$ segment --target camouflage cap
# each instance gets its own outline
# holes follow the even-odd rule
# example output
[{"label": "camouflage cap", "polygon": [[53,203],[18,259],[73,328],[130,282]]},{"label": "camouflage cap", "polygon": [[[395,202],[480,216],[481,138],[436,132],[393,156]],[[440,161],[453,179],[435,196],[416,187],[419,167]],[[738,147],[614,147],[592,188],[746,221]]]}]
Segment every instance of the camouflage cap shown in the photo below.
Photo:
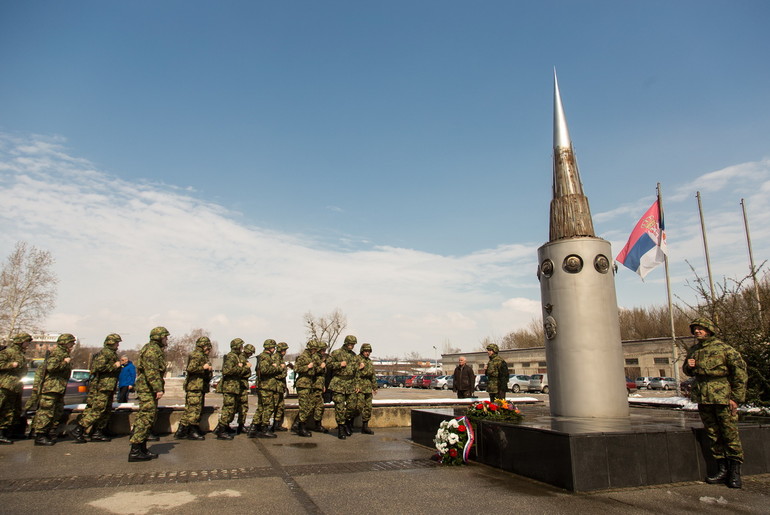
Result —
[{"label": "camouflage cap", "polygon": [[347,335],[344,340],[344,345],[346,345],[350,344],[355,345],[357,344],[357,338],[353,335]]},{"label": "camouflage cap", "polygon": [[104,346],[112,348],[113,347],[117,347],[117,346],[122,340],[123,339],[119,335],[115,333],[111,333],[105,338],[104,342]]},{"label": "camouflage cap", "polygon": [[19,333],[13,337],[13,343],[16,344],[20,344],[28,342],[31,342],[33,338],[32,337],[29,333],[24,332],[20,333]]},{"label": "camouflage cap", "polygon": [[695,326],[699,326],[705,329],[712,335],[716,334],[716,327],[710,319],[703,317],[699,318],[695,318],[689,325],[691,333],[693,335],[693,330]]},{"label": "camouflage cap", "polygon": [[243,348],[243,352],[246,354],[252,355],[254,354],[256,349],[255,348],[252,344],[246,344]]},{"label": "camouflage cap", "polygon": [[289,346],[286,342],[279,342],[277,345],[277,349],[279,352],[282,351],[286,350],[290,347]]},{"label": "camouflage cap", "polygon": [[316,344],[316,348],[320,350],[324,350],[328,348],[328,343],[323,341],[317,341]]},{"label": "camouflage cap", "polygon": [[200,348],[211,347],[211,342],[209,337],[205,336],[202,336],[197,339],[196,343],[196,347]]},{"label": "camouflage cap", "polygon": [[160,341],[164,337],[166,337],[170,335],[169,331],[165,327],[159,326],[152,329],[150,333],[150,341]]},{"label": "camouflage cap", "polygon": [[486,350],[491,350],[495,353],[499,353],[499,348],[497,344],[489,344],[486,346]]},{"label": "camouflage cap", "polygon": [[318,347],[318,343],[316,340],[312,339],[307,342],[306,348],[309,350],[317,349]]},{"label": "camouflage cap", "polygon": [[57,339],[57,344],[59,344],[68,345],[74,343],[76,341],[75,336],[69,333],[62,333]]},{"label": "camouflage cap", "polygon": [[264,349],[273,348],[275,348],[277,345],[275,340],[271,339],[268,339],[264,341],[263,346]]},{"label": "camouflage cap", "polygon": [[230,347],[232,351],[239,349],[243,346],[245,342],[240,338],[234,338],[230,343]]},{"label": "camouflage cap", "polygon": [[372,352],[372,348],[371,344],[367,343],[363,343],[360,349],[361,354],[362,353],[366,351]]}]

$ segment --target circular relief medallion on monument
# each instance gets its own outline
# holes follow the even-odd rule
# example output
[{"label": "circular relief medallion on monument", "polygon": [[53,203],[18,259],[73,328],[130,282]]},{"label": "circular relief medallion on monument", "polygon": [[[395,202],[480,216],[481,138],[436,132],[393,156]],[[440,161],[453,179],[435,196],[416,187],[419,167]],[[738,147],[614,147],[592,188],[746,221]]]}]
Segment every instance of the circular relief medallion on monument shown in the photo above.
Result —
[{"label": "circular relief medallion on monument", "polygon": [[570,273],[577,273],[581,271],[583,267],[583,260],[579,256],[575,255],[568,255],[564,260],[563,266],[564,270]]},{"label": "circular relief medallion on monument", "polygon": [[550,340],[556,337],[557,331],[557,324],[555,318],[551,316],[547,316],[544,321],[544,331],[546,338]]},{"label": "circular relief medallion on monument", "polygon": [[549,259],[547,259],[541,264],[540,271],[545,277],[551,277],[553,273],[554,267],[553,262]]},{"label": "circular relief medallion on monument", "polygon": [[610,264],[609,260],[605,255],[600,254],[595,257],[594,263],[595,269],[602,274],[606,274],[610,268]]}]

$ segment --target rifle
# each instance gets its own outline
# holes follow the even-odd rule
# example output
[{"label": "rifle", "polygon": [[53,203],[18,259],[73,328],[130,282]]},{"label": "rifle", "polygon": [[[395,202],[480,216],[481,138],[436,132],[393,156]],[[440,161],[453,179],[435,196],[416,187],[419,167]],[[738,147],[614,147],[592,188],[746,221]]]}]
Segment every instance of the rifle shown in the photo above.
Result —
[{"label": "rifle", "polygon": [[[36,413],[39,408],[41,393],[47,374],[47,361],[50,355],[50,350],[47,350],[42,364],[36,372],[30,397],[25,406],[25,418],[30,418],[30,412],[34,411],[36,417]],[[29,425],[29,437],[33,437],[34,425],[34,419]]]}]

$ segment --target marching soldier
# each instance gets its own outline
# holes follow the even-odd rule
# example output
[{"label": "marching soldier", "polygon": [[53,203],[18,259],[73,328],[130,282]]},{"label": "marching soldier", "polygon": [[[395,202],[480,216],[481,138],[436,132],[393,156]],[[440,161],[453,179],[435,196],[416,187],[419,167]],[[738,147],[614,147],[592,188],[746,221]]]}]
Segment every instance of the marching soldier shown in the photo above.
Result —
[{"label": "marching soldier", "polygon": [[55,441],[51,436],[63,414],[64,396],[72,368],[70,354],[76,340],[72,334],[66,333],[58,337],[56,346],[46,358],[44,364],[38,368],[32,394],[25,409],[33,409],[37,404],[37,410],[32,422],[32,429],[35,435],[34,445],[49,446],[54,445]]},{"label": "marching soldier", "polygon": [[316,370],[316,376],[311,391],[313,403],[313,410],[312,414],[315,424],[315,431],[324,433],[328,433],[328,429],[325,428],[322,423],[324,412],[324,395],[327,389],[328,384],[327,379],[329,371],[327,367],[327,360],[328,356],[326,352],[328,344],[322,341],[316,341],[315,344],[317,351],[313,358]]},{"label": "marching soldier", "polygon": [[273,438],[278,437],[271,430],[270,419],[275,410],[279,388],[277,377],[282,373],[283,362],[279,365],[273,358],[277,345],[274,339],[267,339],[263,344],[264,351],[257,358],[257,372],[259,406],[252,420],[248,435],[251,438],[257,437],[262,438]]},{"label": "marching soldier", "polygon": [[27,373],[28,368],[24,354],[27,346],[32,340],[31,335],[23,332],[14,336],[10,344],[0,352],[0,444],[12,444],[11,429],[15,421],[20,403],[22,388],[21,380]]},{"label": "marching soldier", "polygon": [[272,432],[283,431],[288,431],[283,426],[283,422],[285,414],[285,396],[288,389],[286,382],[288,371],[292,366],[291,364],[285,365],[284,360],[289,346],[284,342],[277,343],[277,350],[274,356],[275,361],[281,369],[280,373],[276,378],[277,384],[277,390],[276,405],[273,417]]},{"label": "marching soldier", "polygon": [[355,392],[355,378],[358,367],[358,359],[352,348],[358,343],[356,337],[352,335],[347,335],[341,348],[331,352],[326,365],[331,369],[333,376],[329,386],[331,391],[335,409],[335,417],[338,427],[338,439],[344,439],[352,434],[352,419],[354,415],[353,410],[352,396]]},{"label": "marching soldier", "polygon": [[230,428],[230,424],[233,420],[239,407],[242,390],[242,383],[244,366],[244,361],[242,356],[244,341],[240,338],[236,338],[230,342],[231,351],[223,358],[222,372],[222,376],[216,391],[223,394],[223,404],[221,409],[219,422],[214,432],[217,438],[221,440],[233,440]]},{"label": "marching soldier", "polygon": [[170,333],[165,327],[154,327],[150,333],[150,341],[144,345],[140,352],[136,384],[137,398],[139,402],[139,409],[135,419],[133,430],[130,440],[131,447],[128,462],[144,461],[159,457],[147,449],[147,440],[157,415],[158,403],[164,393],[166,365],[164,350],[167,344]]},{"label": "marching soldier", "polygon": [[103,431],[107,425],[112,411],[112,404],[121,368],[120,360],[117,354],[117,350],[122,339],[118,334],[113,333],[105,337],[104,346],[91,362],[91,374],[92,378],[89,387],[89,394],[86,408],[78,418],[70,434],[76,443],[86,443],[85,432],[88,427],[93,427],[90,441],[99,442],[106,442],[111,440]]},{"label": "marching soldier", "polygon": [[310,340],[307,345],[306,349],[296,358],[295,365],[296,378],[295,385],[297,391],[299,408],[298,409],[296,435],[303,437],[310,437],[313,435],[306,428],[306,422],[313,413],[314,405],[313,391],[312,390],[318,370],[315,358],[318,349],[315,340]]},{"label": "marching soldier", "polygon": [[354,399],[355,411],[361,415],[362,423],[361,433],[366,434],[374,434],[368,425],[372,414],[372,406],[373,396],[377,390],[377,386],[375,370],[370,357],[372,350],[371,344],[363,343],[360,350],[358,370],[356,374]]},{"label": "marching soldier", "polygon": [[748,376],[745,363],[738,351],[715,337],[716,326],[707,318],[699,318],[691,321],[690,328],[697,341],[688,351],[683,370],[685,374],[695,378],[691,391],[691,400],[698,404],[698,410],[705,429],[711,455],[718,465],[716,473],[706,477],[704,481],[710,484],[725,483],[731,488],[742,488],[741,467],[744,456],[737,426],[738,418],[737,408],[745,399]]},{"label": "marching soldier", "polygon": [[186,376],[184,384],[185,398],[185,410],[175,434],[175,439],[205,440],[205,436],[203,435],[199,425],[202,412],[205,402],[205,395],[209,390],[209,385],[212,375],[212,367],[209,357],[212,347],[210,339],[206,336],[202,336],[197,339],[195,348],[188,358],[188,363],[186,369]]},{"label": "marching soldier", "polygon": [[241,391],[238,408],[238,421],[236,434],[240,434],[244,432],[249,406],[249,399],[250,389],[249,380],[252,374],[251,365],[249,359],[255,352],[255,347],[250,344],[246,344],[243,349],[241,360],[244,364],[241,383]]}]

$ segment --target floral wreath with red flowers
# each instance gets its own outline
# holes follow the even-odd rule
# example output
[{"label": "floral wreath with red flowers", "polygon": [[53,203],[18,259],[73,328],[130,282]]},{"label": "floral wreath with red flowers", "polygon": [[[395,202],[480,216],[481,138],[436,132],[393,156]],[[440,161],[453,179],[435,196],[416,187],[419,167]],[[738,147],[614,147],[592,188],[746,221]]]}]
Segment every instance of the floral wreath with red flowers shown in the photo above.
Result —
[{"label": "floral wreath with red flowers", "polygon": [[474,434],[472,426],[466,417],[457,417],[457,418],[441,422],[438,430],[434,438],[434,442],[437,452],[436,457],[440,463],[447,465],[461,465],[467,463],[469,453],[474,441]]},{"label": "floral wreath with red flowers", "polygon": [[471,419],[475,419],[492,420],[510,422],[519,422],[524,418],[519,409],[512,403],[504,399],[495,399],[494,403],[487,400],[472,403],[466,412],[466,416]]}]

